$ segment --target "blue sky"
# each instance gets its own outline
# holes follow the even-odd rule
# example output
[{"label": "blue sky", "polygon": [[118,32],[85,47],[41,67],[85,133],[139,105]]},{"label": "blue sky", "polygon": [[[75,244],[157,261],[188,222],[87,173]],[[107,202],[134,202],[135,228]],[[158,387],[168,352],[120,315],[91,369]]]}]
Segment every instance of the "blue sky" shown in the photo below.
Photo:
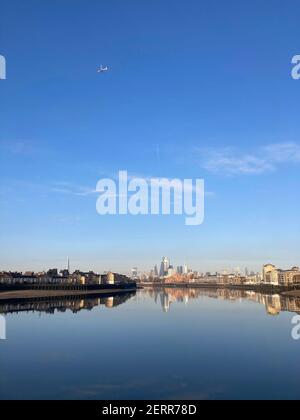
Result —
[{"label": "blue sky", "polygon": [[[291,58],[300,53],[299,36],[299,2],[294,0],[261,2],[219,1],[105,0],[75,1],[2,0],[0,7],[0,53],[7,59],[7,81],[0,80],[0,190],[1,244],[0,269],[46,269],[53,266],[64,267],[68,255],[74,268],[125,271],[136,265],[142,269],[150,268],[167,254],[175,265],[186,262],[192,267],[203,271],[245,266],[256,269],[269,260],[283,267],[299,264],[299,210],[300,140],[298,135],[300,82],[291,78]],[[100,178],[114,175],[120,170],[147,177],[205,178],[207,192],[205,224],[198,227],[186,227],[182,217],[132,216],[100,217],[95,210],[97,195],[91,193]],[[110,65],[110,73],[99,75],[95,70],[101,63]]]}]

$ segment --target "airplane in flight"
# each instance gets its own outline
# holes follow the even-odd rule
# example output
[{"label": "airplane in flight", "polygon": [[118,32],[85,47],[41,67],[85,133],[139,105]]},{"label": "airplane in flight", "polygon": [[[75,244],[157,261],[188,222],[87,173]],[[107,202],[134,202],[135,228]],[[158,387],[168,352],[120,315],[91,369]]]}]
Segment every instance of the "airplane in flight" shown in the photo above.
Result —
[{"label": "airplane in flight", "polygon": [[99,69],[96,71],[99,73],[103,73],[108,72],[109,69],[108,66],[105,66],[101,65]]}]

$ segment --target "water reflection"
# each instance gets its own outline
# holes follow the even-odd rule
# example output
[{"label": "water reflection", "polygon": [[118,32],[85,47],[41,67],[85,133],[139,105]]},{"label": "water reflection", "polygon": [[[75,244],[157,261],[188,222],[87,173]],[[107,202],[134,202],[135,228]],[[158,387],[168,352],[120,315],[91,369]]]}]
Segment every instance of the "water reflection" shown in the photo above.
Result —
[{"label": "water reflection", "polygon": [[[300,312],[300,299],[226,289],[148,288],[137,292],[138,299],[130,299],[135,293],[89,297],[85,296],[22,302],[0,302],[0,312],[5,313],[17,312],[7,317],[7,340],[0,342],[0,399],[71,399],[114,400],[254,399],[300,399],[300,368],[297,363],[300,342],[291,338],[291,314],[285,313],[276,317],[266,316],[264,307],[273,316],[281,311]],[[115,309],[97,310],[100,304]],[[54,315],[40,316],[41,312],[47,312]],[[171,310],[166,317],[161,308],[166,311]]]},{"label": "water reflection", "polygon": [[256,302],[265,306],[267,314],[274,316],[286,311],[300,314],[300,297],[295,297],[285,296],[277,294],[264,294],[251,291],[226,289],[184,288],[145,288],[143,292],[145,294],[152,298],[156,303],[160,303],[164,312],[168,312],[173,303],[183,303],[187,305],[191,300],[203,297],[207,297],[215,299],[235,301],[240,301],[244,299]]},{"label": "water reflection", "polygon": [[53,314],[56,312],[65,312],[68,310],[73,313],[77,313],[83,310],[91,310],[95,307],[103,305],[107,308],[113,308],[123,304],[130,299],[135,296],[136,292],[129,292],[127,293],[122,293],[104,294],[96,296],[92,296],[84,295],[74,296],[39,298],[19,300],[9,300],[0,302],[0,314],[6,314],[30,312],[35,312]]}]

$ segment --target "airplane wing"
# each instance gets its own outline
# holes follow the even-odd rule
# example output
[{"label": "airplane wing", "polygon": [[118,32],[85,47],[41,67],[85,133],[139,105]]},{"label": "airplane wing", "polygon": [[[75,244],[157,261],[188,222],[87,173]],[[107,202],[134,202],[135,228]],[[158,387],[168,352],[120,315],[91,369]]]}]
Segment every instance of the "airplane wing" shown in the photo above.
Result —
[{"label": "airplane wing", "polygon": [[108,71],[108,67],[102,67],[97,70],[98,73],[107,72]]}]

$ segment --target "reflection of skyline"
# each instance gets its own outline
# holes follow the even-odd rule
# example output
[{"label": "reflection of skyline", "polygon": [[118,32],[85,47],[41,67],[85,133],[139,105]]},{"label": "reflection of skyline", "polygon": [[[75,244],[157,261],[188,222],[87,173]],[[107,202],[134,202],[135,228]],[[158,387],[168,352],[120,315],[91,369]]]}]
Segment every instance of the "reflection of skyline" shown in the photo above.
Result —
[{"label": "reflection of skyline", "polygon": [[295,312],[300,314],[300,298],[288,296],[284,296],[277,294],[271,295],[259,293],[251,291],[225,289],[185,288],[147,288],[141,293],[144,293],[151,297],[156,303],[160,303],[164,312],[169,312],[172,303],[183,303],[187,305],[190,300],[197,299],[203,297],[208,297],[214,299],[237,301],[244,299],[252,301],[265,306],[266,310],[269,315],[278,315],[282,312]]},{"label": "reflection of skyline", "polygon": [[181,303],[188,304],[189,300],[198,298],[200,296],[197,289],[184,289],[176,288],[178,289],[168,288],[155,288],[151,289],[147,288],[142,292],[147,294],[154,299],[155,303],[160,302],[164,312],[168,312],[172,303],[180,302]]},{"label": "reflection of skyline", "polygon": [[[167,287],[163,288],[146,288],[138,293],[149,296],[156,304],[160,304],[165,313],[169,312],[172,304],[180,303],[188,305],[191,300],[207,297],[213,299],[227,300],[234,302],[240,301],[243,299],[255,302],[266,307],[266,312],[270,315],[278,315],[282,312],[294,312],[300,314],[300,298],[275,294],[274,295],[258,293],[251,291],[223,289],[187,288],[174,288]],[[123,304],[136,295],[136,292],[100,296],[79,296],[36,299],[26,299],[18,301],[4,301],[0,303],[0,314],[26,313],[33,312],[53,314],[69,311],[75,314],[83,310],[91,310],[98,306],[104,306],[109,309]]]},{"label": "reflection of skyline", "polygon": [[83,310],[91,310],[96,307],[102,305],[109,309],[121,305],[131,298],[137,293],[131,291],[130,293],[126,293],[93,297],[84,296],[72,297],[62,297],[47,299],[49,298],[39,299],[26,299],[18,301],[8,301],[0,303],[0,314],[26,313],[33,312],[52,314],[59,312],[63,313],[69,310],[74,314]]}]

